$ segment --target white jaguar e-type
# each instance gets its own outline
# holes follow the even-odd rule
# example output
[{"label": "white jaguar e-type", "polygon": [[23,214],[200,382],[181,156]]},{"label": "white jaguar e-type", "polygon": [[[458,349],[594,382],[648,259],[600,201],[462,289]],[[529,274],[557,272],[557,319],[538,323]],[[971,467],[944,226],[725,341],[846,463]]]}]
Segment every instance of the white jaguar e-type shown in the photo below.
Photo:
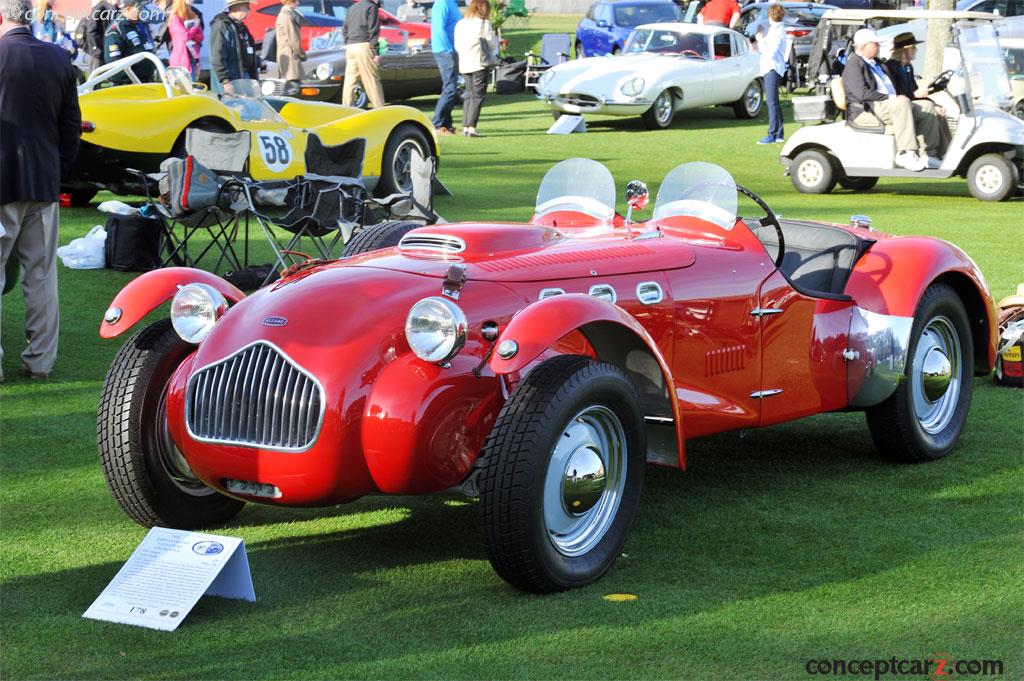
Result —
[{"label": "white jaguar e-type", "polygon": [[759,57],[750,47],[748,39],[739,33],[722,27],[677,23],[659,23],[639,26],[632,33],[621,56],[607,56],[574,60],[551,67],[540,77],[536,91],[538,98],[549,104],[556,113],[584,114],[591,113],[625,116],[640,115],[648,128],[659,129],[669,127],[677,111],[710,105],[731,104],[738,118],[754,118],[760,113],[764,99],[764,85],[758,74]]}]

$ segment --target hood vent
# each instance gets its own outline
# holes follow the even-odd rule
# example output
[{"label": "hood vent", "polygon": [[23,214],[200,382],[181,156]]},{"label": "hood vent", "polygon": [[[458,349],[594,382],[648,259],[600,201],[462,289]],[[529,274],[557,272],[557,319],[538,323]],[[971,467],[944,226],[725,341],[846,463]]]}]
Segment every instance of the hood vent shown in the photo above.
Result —
[{"label": "hood vent", "polygon": [[450,235],[413,232],[403,237],[399,243],[399,249],[404,251],[408,250],[425,251],[448,254],[458,254],[466,250],[466,242],[461,238]]}]

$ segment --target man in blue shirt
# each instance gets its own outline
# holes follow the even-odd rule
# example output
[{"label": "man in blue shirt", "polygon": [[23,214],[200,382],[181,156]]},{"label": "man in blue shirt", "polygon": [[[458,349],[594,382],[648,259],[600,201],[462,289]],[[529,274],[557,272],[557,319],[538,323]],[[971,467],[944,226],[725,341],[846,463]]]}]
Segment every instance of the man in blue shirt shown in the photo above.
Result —
[{"label": "man in blue shirt", "polygon": [[432,27],[432,50],[442,78],[442,88],[433,119],[433,124],[438,134],[454,134],[452,114],[457,95],[458,59],[454,44],[454,34],[455,26],[462,17],[459,11],[455,0],[437,0],[433,6],[431,19]]}]

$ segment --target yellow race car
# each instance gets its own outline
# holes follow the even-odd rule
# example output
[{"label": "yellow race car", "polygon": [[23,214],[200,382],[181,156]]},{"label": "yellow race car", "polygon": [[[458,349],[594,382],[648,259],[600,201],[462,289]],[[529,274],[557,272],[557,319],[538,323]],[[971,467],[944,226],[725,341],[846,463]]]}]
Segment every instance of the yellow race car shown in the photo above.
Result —
[{"label": "yellow race car", "polygon": [[[63,191],[70,194],[72,205],[84,205],[102,188],[121,193],[140,193],[141,184],[127,168],[156,173],[161,162],[170,156],[184,157],[186,131],[193,128],[213,132],[250,131],[248,174],[255,180],[289,179],[305,174],[305,149],[310,135],[315,134],[325,146],[334,146],[362,137],[366,140],[363,174],[364,185],[382,195],[411,190],[410,162],[413,148],[425,158],[437,159],[438,145],[430,120],[418,110],[405,106],[389,106],[372,111],[282,97],[262,97],[257,81],[236,81],[233,94],[216,94],[200,88],[178,69],[166,69],[157,57],[145,52],[102,66],[79,89],[83,134],[79,153]],[[156,62],[160,82],[140,83],[131,67],[142,61]],[[133,83],[103,88],[117,75],[127,76]]]}]

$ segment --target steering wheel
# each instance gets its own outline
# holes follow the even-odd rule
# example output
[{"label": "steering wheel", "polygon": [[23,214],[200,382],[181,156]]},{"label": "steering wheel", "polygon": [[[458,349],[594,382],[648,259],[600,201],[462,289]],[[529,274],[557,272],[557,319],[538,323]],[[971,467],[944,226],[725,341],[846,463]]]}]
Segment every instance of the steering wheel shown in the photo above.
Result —
[{"label": "steering wheel", "polygon": [[775,229],[778,236],[778,251],[774,263],[777,268],[781,267],[785,251],[785,242],[784,233],[778,218],[772,210],[763,199],[750,190],[738,184],[736,186],[737,191],[750,199],[760,207],[766,214],[758,220],[761,227],[772,225]]},{"label": "steering wheel", "polygon": [[689,49],[685,49],[680,52],[680,55],[685,56],[691,56],[700,59],[705,59],[705,57],[695,50]]},{"label": "steering wheel", "polygon": [[927,87],[929,94],[941,91],[946,89],[951,79],[954,74],[954,70],[946,70],[938,75]]}]

